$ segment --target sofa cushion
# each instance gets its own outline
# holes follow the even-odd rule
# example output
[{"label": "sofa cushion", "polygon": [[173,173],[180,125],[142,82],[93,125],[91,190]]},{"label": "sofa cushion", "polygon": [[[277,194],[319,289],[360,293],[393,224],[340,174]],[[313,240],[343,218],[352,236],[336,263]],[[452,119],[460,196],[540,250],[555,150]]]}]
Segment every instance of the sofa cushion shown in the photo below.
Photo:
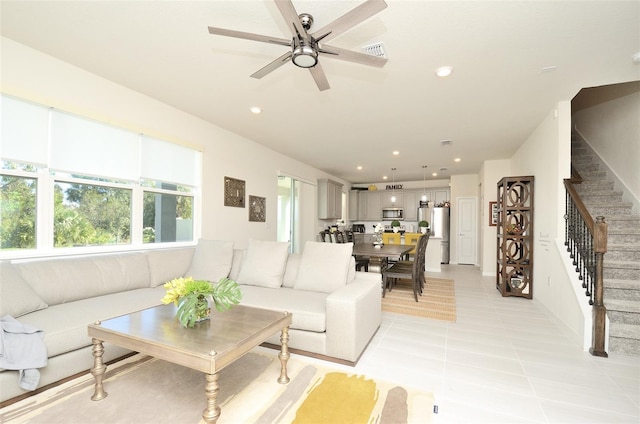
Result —
[{"label": "sofa cushion", "polygon": [[319,292],[305,291],[282,287],[278,288],[272,288],[244,285],[239,286],[244,294],[240,304],[244,305],[279,311],[286,311],[292,314],[292,320],[291,329],[296,329],[315,332],[326,332],[326,305],[328,294]]},{"label": "sofa cushion", "polygon": [[288,255],[289,243],[284,242],[249,240],[248,246],[244,254],[244,258],[239,273],[237,280],[238,283],[274,288],[281,287]]},{"label": "sofa cushion", "polygon": [[162,287],[138,289],[80,300],[57,305],[22,316],[19,320],[22,323],[30,325],[43,331],[48,357],[51,357],[91,345],[91,339],[87,334],[87,325],[98,320],[103,320],[162,304],[160,303],[165,291]]},{"label": "sofa cushion", "polygon": [[184,276],[190,276],[197,280],[206,280],[214,282],[218,282],[220,279],[228,276],[231,269],[233,257],[233,241],[225,241],[200,239],[194,253],[191,265]]},{"label": "sofa cushion", "polygon": [[13,317],[18,317],[25,314],[45,308],[48,306],[36,293],[21,276],[14,265],[8,262],[2,262],[0,265],[0,316],[9,315]]},{"label": "sofa cushion", "polygon": [[317,291],[327,293],[331,293],[346,284],[352,257],[353,243],[327,243],[307,241],[303,250],[294,289]]},{"label": "sofa cushion", "polygon": [[147,258],[149,263],[150,279],[150,287],[156,287],[162,285],[166,282],[178,277],[184,277],[192,261],[195,249],[191,247],[185,248],[176,248],[170,249],[150,250],[146,252]]},{"label": "sofa cushion", "polygon": [[15,264],[22,276],[34,290],[49,306],[97,296],[140,288],[149,287],[150,278],[148,261],[143,252],[130,253],[95,255],[83,257],[49,259],[32,261]]},{"label": "sofa cushion", "polygon": [[293,288],[296,280],[299,266],[300,262],[301,256],[300,254],[289,254],[286,265],[285,272],[283,278],[283,282],[282,287]]},{"label": "sofa cushion", "polygon": [[234,280],[237,281],[240,270],[244,257],[245,249],[234,249],[233,255],[232,266],[228,277]]}]

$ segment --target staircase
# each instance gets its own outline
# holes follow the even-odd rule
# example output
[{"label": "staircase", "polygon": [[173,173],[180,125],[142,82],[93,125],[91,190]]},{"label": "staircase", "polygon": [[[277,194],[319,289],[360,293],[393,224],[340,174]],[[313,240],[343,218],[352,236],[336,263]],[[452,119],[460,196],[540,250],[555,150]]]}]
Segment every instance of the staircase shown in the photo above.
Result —
[{"label": "staircase", "polygon": [[640,356],[640,215],[632,211],[632,205],[624,202],[620,191],[614,191],[614,181],[607,178],[607,172],[599,165],[594,153],[580,137],[575,135],[572,139],[572,164],[584,181],[575,186],[585,205],[593,217],[604,216],[608,226],[608,245],[607,252],[604,256],[604,302],[609,320],[609,352]]}]

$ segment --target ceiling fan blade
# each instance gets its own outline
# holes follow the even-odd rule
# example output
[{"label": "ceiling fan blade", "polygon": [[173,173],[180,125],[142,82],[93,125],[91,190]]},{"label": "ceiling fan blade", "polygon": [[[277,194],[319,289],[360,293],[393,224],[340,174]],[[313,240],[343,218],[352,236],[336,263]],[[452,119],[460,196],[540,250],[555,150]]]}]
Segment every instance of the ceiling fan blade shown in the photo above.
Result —
[{"label": "ceiling fan blade", "polygon": [[307,39],[308,35],[301,23],[297,12],[291,0],[274,0],[275,3],[284,19],[292,34],[295,38],[298,34],[304,38],[302,39]]},{"label": "ceiling fan blade", "polygon": [[326,54],[329,57],[342,60],[365,65],[377,67],[381,68],[387,63],[388,59],[363,53],[353,51],[332,46],[328,46],[324,45],[318,52]]},{"label": "ceiling fan blade", "polygon": [[280,45],[291,46],[291,40],[281,39],[281,38],[265,36],[257,34],[250,33],[232,30],[217,28],[209,26],[208,30],[210,34],[244,39]]},{"label": "ceiling fan blade", "polygon": [[324,36],[323,41],[328,41],[348,30],[388,7],[384,0],[368,0],[353,9],[322,28],[313,32],[312,36],[317,39]]},{"label": "ceiling fan blade", "polygon": [[259,79],[270,73],[286,63],[291,60],[292,54],[291,52],[287,52],[253,74],[250,76],[254,78]]},{"label": "ceiling fan blade", "polygon": [[310,72],[320,91],[326,90],[330,88],[328,81],[324,72],[322,68],[318,62],[315,66],[309,68]]}]

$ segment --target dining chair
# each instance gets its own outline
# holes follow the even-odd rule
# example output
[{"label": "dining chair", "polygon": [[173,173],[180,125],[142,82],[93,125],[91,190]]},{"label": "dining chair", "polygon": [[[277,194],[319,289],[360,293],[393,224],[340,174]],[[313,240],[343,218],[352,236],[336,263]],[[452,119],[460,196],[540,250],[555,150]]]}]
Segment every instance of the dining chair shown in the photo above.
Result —
[{"label": "dining chair", "polygon": [[384,244],[397,244],[397,245],[401,244],[401,234],[399,233],[386,233],[386,232],[382,234]]},{"label": "dining chair", "polygon": [[[390,244],[400,245],[401,244],[401,234],[399,233],[386,233],[386,232],[382,234],[383,242],[385,245]],[[388,260],[388,263],[393,263],[398,262],[393,260]],[[403,259],[405,258],[401,258],[399,259]]]},{"label": "dining chair", "polygon": [[417,252],[417,248],[419,243],[419,240],[422,235],[421,233],[406,233],[404,234],[405,240],[405,244],[409,245],[413,245],[415,246],[409,253],[408,251],[407,258],[410,259],[413,255],[414,259]]},{"label": "dining chair", "polygon": [[393,287],[398,279],[405,279],[411,281],[415,301],[418,302],[418,295],[422,295],[424,285],[424,281],[426,248],[429,237],[427,234],[420,238],[417,250],[417,255],[413,261],[403,261],[392,264],[383,272],[383,297],[385,297],[387,290],[392,291]]},{"label": "dining chair", "polygon": [[[368,272],[369,268],[370,258],[365,256],[360,256],[354,255],[356,271],[360,271],[364,268],[364,272]],[[343,233],[342,240],[346,243],[351,242],[355,244],[355,238],[352,230],[347,230]]]}]

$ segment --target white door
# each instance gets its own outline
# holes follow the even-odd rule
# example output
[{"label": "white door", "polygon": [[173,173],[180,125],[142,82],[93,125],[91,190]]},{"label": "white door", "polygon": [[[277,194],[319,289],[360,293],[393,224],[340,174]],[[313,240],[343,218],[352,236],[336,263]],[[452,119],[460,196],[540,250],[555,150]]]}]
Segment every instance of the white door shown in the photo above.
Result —
[{"label": "white door", "polygon": [[476,265],[477,261],[476,243],[477,225],[477,197],[461,197],[457,199],[458,212],[457,221],[458,232],[457,239],[457,256],[459,264],[467,264]]}]

